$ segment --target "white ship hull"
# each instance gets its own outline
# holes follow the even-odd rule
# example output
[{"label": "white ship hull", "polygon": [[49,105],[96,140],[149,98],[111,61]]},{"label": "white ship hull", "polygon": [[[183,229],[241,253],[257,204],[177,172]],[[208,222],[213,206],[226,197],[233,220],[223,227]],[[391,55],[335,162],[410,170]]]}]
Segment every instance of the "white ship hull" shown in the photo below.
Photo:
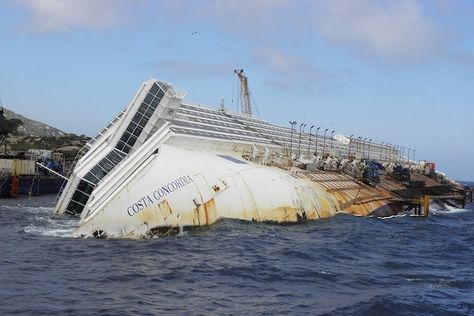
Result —
[{"label": "white ship hull", "polygon": [[291,173],[275,168],[261,166],[225,155],[218,155],[211,153],[166,145],[162,145],[157,154],[152,155],[125,181],[118,186],[111,195],[94,208],[84,219],[80,227],[74,232],[74,236],[91,236],[104,233],[109,237],[127,237],[132,238],[156,234],[163,235],[190,227],[210,225],[223,218],[260,222],[288,223],[301,221],[306,219],[311,220],[332,216],[338,211],[337,203],[333,197],[311,180],[294,177]]}]

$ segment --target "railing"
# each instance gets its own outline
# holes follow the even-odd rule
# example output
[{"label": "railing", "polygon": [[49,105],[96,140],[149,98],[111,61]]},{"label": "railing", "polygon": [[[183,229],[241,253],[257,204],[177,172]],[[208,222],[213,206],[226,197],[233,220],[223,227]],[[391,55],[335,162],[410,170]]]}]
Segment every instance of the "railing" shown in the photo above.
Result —
[{"label": "railing", "polygon": [[[70,178],[75,167],[77,163],[92,147],[92,145],[108,131],[119,121],[126,111],[128,107],[126,107],[110,121],[97,135],[86,143],[76,155],[73,162],[68,171],[67,176],[68,180]],[[58,202],[67,183],[67,180],[64,180],[56,197],[56,203]]]},{"label": "railing", "polygon": [[[93,144],[108,131],[119,121],[126,111],[128,107],[125,107],[122,111],[111,120],[97,135],[86,143],[76,155],[73,162],[70,167],[67,174],[67,179],[70,178],[77,163],[92,147]],[[64,180],[56,197],[55,202],[56,203],[58,202],[67,184],[68,180]]]},{"label": "railing", "polygon": [[126,107],[117,115],[93,138],[86,143],[86,146],[90,147],[109,130],[117,123],[127,110],[127,107]]}]

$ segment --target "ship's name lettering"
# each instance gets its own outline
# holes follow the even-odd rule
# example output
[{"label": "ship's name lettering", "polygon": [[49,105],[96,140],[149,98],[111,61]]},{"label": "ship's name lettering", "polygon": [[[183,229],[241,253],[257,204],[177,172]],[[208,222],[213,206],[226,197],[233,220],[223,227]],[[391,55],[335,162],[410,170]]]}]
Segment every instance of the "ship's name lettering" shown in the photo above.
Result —
[{"label": "ship's name lettering", "polygon": [[169,194],[180,189],[193,182],[192,178],[188,175],[184,175],[160,187],[149,194],[144,196],[131,205],[127,207],[126,211],[129,216],[133,216],[138,213],[142,210],[157,202],[158,202]]}]

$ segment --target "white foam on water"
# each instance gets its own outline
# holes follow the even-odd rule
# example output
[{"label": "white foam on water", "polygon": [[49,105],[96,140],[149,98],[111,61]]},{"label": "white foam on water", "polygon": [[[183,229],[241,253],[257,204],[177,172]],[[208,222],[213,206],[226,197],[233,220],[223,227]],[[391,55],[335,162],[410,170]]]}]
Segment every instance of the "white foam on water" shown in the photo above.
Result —
[{"label": "white foam on water", "polygon": [[18,205],[5,205],[0,208],[4,209],[11,210],[16,210],[20,208],[22,206]]},{"label": "white foam on water", "polygon": [[336,274],[323,270],[319,270],[318,273],[325,275],[336,275]]},{"label": "white foam on water", "polygon": [[45,207],[41,206],[36,208],[37,209],[51,211],[55,210],[54,209],[54,207]]},{"label": "white foam on water", "polygon": [[41,216],[39,213],[35,220],[35,224],[31,224],[24,228],[24,232],[43,236],[58,237],[72,237],[73,231],[77,228],[78,224],[78,219],[63,220],[65,219],[54,219],[48,216]]},{"label": "white foam on water", "polygon": [[473,210],[462,208],[460,208],[454,207],[446,204],[441,206],[439,205],[430,205],[431,212],[434,214],[455,214],[464,213],[472,211]]},{"label": "white foam on water", "polygon": [[71,237],[74,230],[78,227],[79,219],[72,217],[60,216],[54,212],[54,204],[49,197],[42,198],[32,197],[19,197],[16,201],[8,200],[9,205],[1,205],[0,209],[8,212],[15,213],[15,217],[19,218],[20,230],[28,234],[40,236],[67,237]]},{"label": "white foam on water", "polygon": [[72,237],[72,233],[75,229],[75,227],[56,227],[58,228],[50,227],[38,226],[34,225],[30,225],[26,227],[25,226],[24,230],[26,233],[30,233],[32,234],[53,237],[61,237],[65,238],[68,237]]},{"label": "white foam on water", "polygon": [[402,213],[398,214],[385,217],[376,217],[377,219],[386,220],[392,219],[395,218],[399,218],[407,216],[407,214],[405,213]]}]

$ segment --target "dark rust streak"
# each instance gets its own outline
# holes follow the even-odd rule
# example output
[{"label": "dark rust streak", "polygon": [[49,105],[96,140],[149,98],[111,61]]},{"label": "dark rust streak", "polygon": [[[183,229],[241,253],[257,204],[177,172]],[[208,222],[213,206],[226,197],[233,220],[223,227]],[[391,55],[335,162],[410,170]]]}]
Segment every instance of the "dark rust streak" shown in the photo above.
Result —
[{"label": "dark rust streak", "polygon": [[357,187],[345,187],[339,188],[327,189],[326,191],[331,193],[331,192],[348,191],[352,191],[357,190],[359,189],[358,185]]},{"label": "dark rust streak", "polygon": [[358,205],[371,202],[375,200],[376,199],[380,200],[384,200],[388,198],[383,197],[379,194],[375,194],[377,195],[365,196],[363,196],[349,201],[341,205],[341,208],[344,209],[352,205]]},{"label": "dark rust streak", "polygon": [[351,180],[346,178],[342,179],[323,179],[323,180],[311,178],[314,182],[351,182],[355,183],[355,182]]},{"label": "dark rust streak", "polygon": [[210,199],[208,202],[204,203],[205,222],[205,225],[209,225],[210,221],[211,218],[215,216],[215,203],[214,199]]}]

